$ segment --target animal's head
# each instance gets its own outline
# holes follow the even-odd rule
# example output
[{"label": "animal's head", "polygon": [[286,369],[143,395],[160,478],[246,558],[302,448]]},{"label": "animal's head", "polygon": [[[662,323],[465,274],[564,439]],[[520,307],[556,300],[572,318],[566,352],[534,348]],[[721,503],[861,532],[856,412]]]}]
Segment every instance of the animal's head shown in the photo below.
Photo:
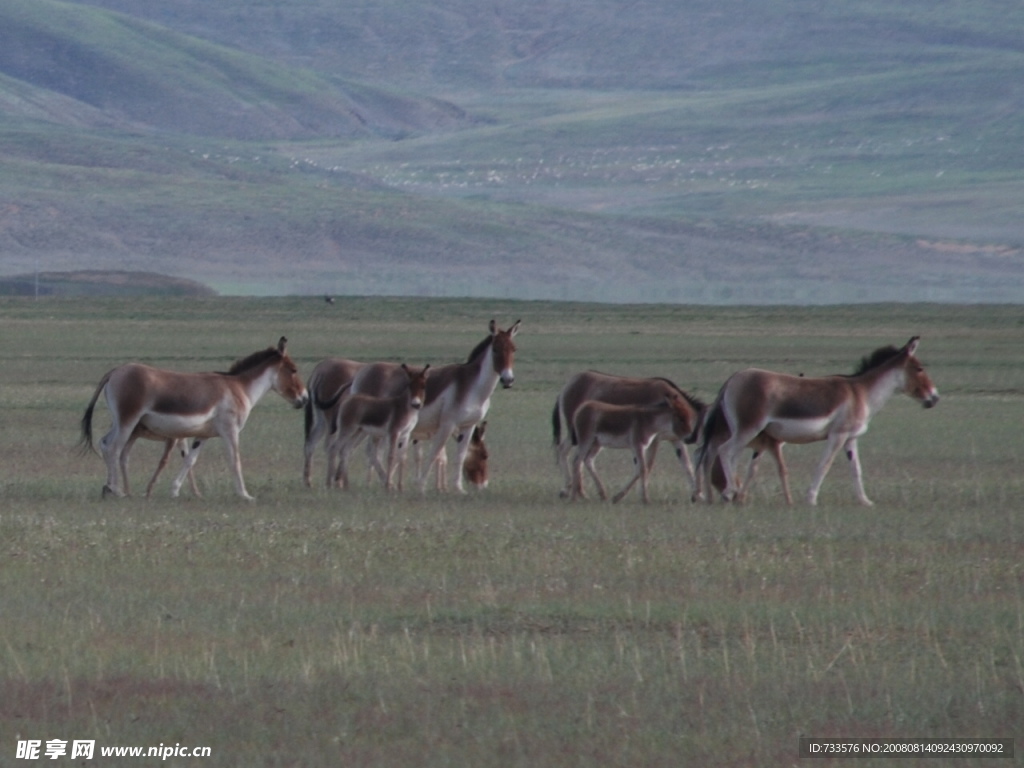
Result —
[{"label": "animal's head", "polygon": [[285,399],[292,403],[295,408],[303,408],[309,400],[309,394],[298,372],[297,366],[287,353],[287,339],[283,335],[280,339],[276,350],[279,358],[273,389]]},{"label": "animal's head", "polygon": [[915,356],[920,340],[920,336],[913,336],[900,353],[903,360],[904,384],[903,391],[910,396],[922,403],[925,408],[932,408],[939,402],[939,394],[923,365]]},{"label": "animal's head", "polygon": [[411,369],[403,362],[402,367],[408,378],[408,392],[411,406],[415,409],[421,408],[425,400],[427,373],[430,367],[429,363],[420,369]]},{"label": "animal's head", "polygon": [[513,385],[515,378],[513,370],[514,357],[516,346],[513,340],[518,333],[521,321],[517,320],[509,329],[503,330],[496,326],[496,322],[492,319],[489,326],[491,337],[492,355],[494,370],[498,375],[503,388],[507,389]]}]

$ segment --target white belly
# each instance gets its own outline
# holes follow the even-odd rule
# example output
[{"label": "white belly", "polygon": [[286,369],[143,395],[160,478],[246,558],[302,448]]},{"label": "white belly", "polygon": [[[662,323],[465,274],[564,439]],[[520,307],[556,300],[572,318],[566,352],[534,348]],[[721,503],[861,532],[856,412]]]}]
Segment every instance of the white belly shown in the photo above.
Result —
[{"label": "white belly", "polygon": [[212,437],[217,435],[213,422],[214,411],[204,413],[188,415],[151,413],[146,414],[141,421],[144,426],[156,435],[169,438],[186,437]]},{"label": "white belly", "polygon": [[783,442],[794,443],[812,442],[826,439],[834,419],[827,417],[807,419],[780,419],[774,420],[764,429],[770,436]]}]

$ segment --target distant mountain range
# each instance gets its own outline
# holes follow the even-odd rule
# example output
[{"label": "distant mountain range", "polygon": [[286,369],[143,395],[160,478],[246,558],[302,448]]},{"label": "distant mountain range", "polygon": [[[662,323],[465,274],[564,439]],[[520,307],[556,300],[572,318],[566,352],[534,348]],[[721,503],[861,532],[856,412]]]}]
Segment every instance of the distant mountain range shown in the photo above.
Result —
[{"label": "distant mountain range", "polygon": [[969,3],[794,0],[588,2],[436,0],[358,4],[305,0],[271,4],[197,0],[9,0],[0,9],[0,272],[9,276],[80,270],[157,272],[199,282],[225,293],[384,293],[679,302],[1024,301],[1024,119],[1024,7],[988,0]]}]

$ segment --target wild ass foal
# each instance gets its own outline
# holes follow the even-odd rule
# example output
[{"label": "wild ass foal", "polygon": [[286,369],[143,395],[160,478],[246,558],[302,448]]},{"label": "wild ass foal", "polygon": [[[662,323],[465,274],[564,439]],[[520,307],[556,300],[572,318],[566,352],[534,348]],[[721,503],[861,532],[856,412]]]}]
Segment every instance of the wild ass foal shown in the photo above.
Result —
[{"label": "wild ass foal", "polygon": [[388,458],[384,478],[385,489],[392,490],[392,479],[396,465],[404,456],[424,402],[429,365],[419,370],[410,369],[403,362],[401,369],[407,377],[405,392],[390,398],[351,392],[351,385],[343,395],[337,409],[335,429],[328,442],[328,473],[343,488],[348,488],[348,464],[351,452],[367,436],[388,442]]},{"label": "wild ass foal", "polygon": [[[277,346],[253,354],[235,363],[227,373],[180,373],[135,363],[123,365],[109,371],[98,384],[81,420],[82,442],[87,449],[92,449],[92,414],[100,394],[105,392],[107,405],[111,415],[112,427],[99,443],[107,466],[107,478],[103,494],[126,495],[118,475],[127,469],[127,452],[137,437],[155,437],[166,441],[187,438],[205,439],[217,436],[223,437],[238,496],[252,500],[244,485],[238,444],[239,436],[253,407],[266,392],[273,390],[300,409],[309,397],[294,363],[286,352],[286,339],[282,336]],[[176,495],[198,456],[198,446],[188,452],[184,466],[172,485],[172,495]]]},{"label": "wild ass foal", "polygon": [[[573,431],[573,420],[576,412],[584,402],[590,400],[616,405],[644,406],[658,404],[675,395],[682,398],[681,407],[687,410],[692,432],[678,437],[673,433],[660,437],[673,443],[677,456],[688,478],[692,491],[696,493],[694,469],[685,445],[696,441],[696,429],[706,408],[704,403],[686,393],[669,379],[660,377],[646,378],[618,376],[586,370],[571,377],[558,396],[552,415],[552,422],[557,461],[563,472],[564,485],[560,495],[564,497],[573,494],[573,475],[570,465],[570,453],[576,441]],[[657,445],[655,441],[650,446],[647,459],[648,467],[653,466]],[[567,434],[562,435],[562,421],[567,425]]]},{"label": "wild ass foal", "polygon": [[728,426],[729,436],[716,451],[708,451],[708,469],[720,457],[726,480],[725,499],[732,500],[740,492],[736,480],[736,460],[742,450],[762,434],[778,442],[803,443],[826,441],[826,448],[817,468],[807,496],[809,504],[816,504],[821,485],[838,452],[844,450],[850,462],[857,499],[864,505],[872,504],[864,491],[857,439],[867,431],[870,419],[896,392],[903,392],[930,408],[937,404],[939,396],[924,368],[915,356],[920,337],[915,336],[900,349],[891,346],[879,349],[864,359],[855,373],[849,376],[836,375],[817,378],[801,377],[750,368],[732,375],[722,387],[714,407],[720,407]]},{"label": "wild ass foal", "polygon": [[486,420],[479,423],[473,430],[470,440],[470,444],[463,467],[463,476],[466,482],[479,489],[486,489],[489,482],[489,470],[488,466],[489,454],[484,438],[487,424]]},{"label": "wild ass foal", "polygon": [[583,496],[582,466],[586,466],[597,486],[600,497],[606,499],[607,493],[594,465],[594,459],[602,448],[624,448],[632,450],[635,472],[629,483],[613,497],[613,502],[619,502],[639,479],[641,483],[643,502],[649,502],[648,481],[650,468],[649,447],[658,438],[681,441],[693,432],[692,409],[682,395],[671,393],[655,405],[616,405],[595,401],[586,401],[575,411],[572,424],[577,446],[573,464],[572,500]]}]

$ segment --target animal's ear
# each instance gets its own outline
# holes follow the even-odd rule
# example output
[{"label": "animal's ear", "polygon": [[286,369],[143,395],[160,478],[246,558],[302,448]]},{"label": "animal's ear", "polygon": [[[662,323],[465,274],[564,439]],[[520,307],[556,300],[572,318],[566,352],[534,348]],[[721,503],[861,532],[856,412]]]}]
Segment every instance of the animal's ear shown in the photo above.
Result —
[{"label": "animal's ear", "polygon": [[286,337],[282,336],[278,343],[277,349],[279,353],[284,354],[286,349],[287,341]]},{"label": "animal's ear", "polygon": [[409,369],[406,363],[404,362],[402,363],[401,364],[401,368],[408,374],[410,373]]},{"label": "animal's ear", "polygon": [[511,337],[515,337],[519,331],[521,320],[517,318],[517,321],[509,328],[509,333]]},{"label": "animal's ear", "polygon": [[431,364],[427,363],[422,370],[422,373],[425,374],[429,369]]},{"label": "animal's ear", "polygon": [[492,318],[489,324],[489,331],[492,336],[496,333],[496,328],[497,328],[495,319]]},{"label": "animal's ear", "polygon": [[913,336],[908,342],[905,348],[908,355],[914,355],[919,345],[920,340],[920,336]]}]

